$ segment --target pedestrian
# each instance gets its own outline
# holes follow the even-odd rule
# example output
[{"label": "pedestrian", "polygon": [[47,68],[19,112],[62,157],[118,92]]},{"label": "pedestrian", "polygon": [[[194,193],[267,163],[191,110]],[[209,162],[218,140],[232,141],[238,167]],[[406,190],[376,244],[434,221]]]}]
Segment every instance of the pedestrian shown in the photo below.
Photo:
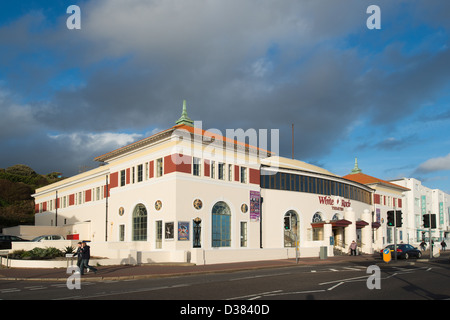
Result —
[{"label": "pedestrian", "polygon": [[422,251],[425,251],[426,247],[426,244],[424,240],[422,240],[421,244],[420,242],[420,247]]},{"label": "pedestrian", "polygon": [[82,258],[80,270],[81,275],[85,274],[84,273],[84,268],[94,271],[95,274],[97,271],[97,269],[91,266],[89,266],[90,252],[90,247],[85,243],[87,242],[83,242],[82,245]]},{"label": "pedestrian", "polygon": [[446,245],[446,244],[445,240],[442,240],[441,245],[443,251],[445,251]]},{"label": "pedestrian", "polygon": [[77,247],[78,245],[77,250],[73,255],[74,257],[77,256],[77,267],[80,268],[81,268],[82,254],[82,243],[80,242],[78,242]]},{"label": "pedestrian", "polygon": [[357,243],[353,240],[350,246],[351,255],[355,255],[356,256]]}]

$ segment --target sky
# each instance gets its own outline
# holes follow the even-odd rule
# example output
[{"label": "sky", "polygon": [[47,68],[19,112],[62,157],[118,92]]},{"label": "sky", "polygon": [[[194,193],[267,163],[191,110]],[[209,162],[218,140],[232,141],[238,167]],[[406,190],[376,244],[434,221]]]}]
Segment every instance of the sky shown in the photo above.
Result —
[{"label": "sky", "polygon": [[[203,129],[278,129],[280,134],[279,155],[289,157],[292,153],[292,124],[294,124],[294,158],[320,166],[338,175],[347,175],[354,166],[355,156],[364,173],[385,180],[407,177],[420,179],[424,185],[450,193],[450,0],[327,0],[97,0],[93,1],[61,0],[5,0],[0,4],[0,168],[25,163],[41,174],[57,171],[68,177],[96,165],[93,158],[173,126],[181,114],[183,100],[187,101],[188,114],[194,120],[202,121]],[[69,29],[66,23],[74,18],[67,8],[76,4],[80,9],[79,29]],[[373,11],[366,12],[370,4],[380,8],[379,29],[368,28],[367,22],[374,22]]]}]

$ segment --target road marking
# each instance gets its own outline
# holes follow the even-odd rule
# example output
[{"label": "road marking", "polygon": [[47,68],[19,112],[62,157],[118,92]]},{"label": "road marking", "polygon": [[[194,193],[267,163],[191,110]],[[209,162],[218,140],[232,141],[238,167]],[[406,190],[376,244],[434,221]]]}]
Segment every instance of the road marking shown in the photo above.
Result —
[{"label": "road marking", "polygon": [[274,291],[264,292],[260,293],[256,293],[248,295],[236,297],[234,297],[226,299],[224,300],[238,300],[247,298],[251,298],[255,299],[255,298],[276,293],[282,292],[282,290],[276,290]]},{"label": "road marking", "polygon": [[259,275],[250,276],[237,278],[230,279],[229,281],[245,280],[252,279],[267,277],[272,277],[277,276],[288,275],[292,273],[277,273],[277,274]]},{"label": "road marking", "polygon": [[330,291],[339,286],[343,284],[345,282],[341,282],[327,289],[329,291]]},{"label": "road marking", "polygon": [[344,267],[344,269],[352,271],[362,271],[362,269],[358,268],[348,267]]},{"label": "road marking", "polygon": [[8,289],[4,289],[0,290],[2,294],[3,293],[17,292],[21,291],[20,289],[16,288],[10,288]]}]

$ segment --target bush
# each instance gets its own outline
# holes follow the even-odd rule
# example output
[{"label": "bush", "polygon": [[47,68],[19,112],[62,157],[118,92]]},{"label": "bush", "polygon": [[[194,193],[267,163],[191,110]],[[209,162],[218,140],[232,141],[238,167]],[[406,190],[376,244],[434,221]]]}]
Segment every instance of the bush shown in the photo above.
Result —
[{"label": "bush", "polygon": [[67,254],[71,254],[75,253],[75,248],[72,246],[68,246],[63,249],[65,250],[62,250],[62,251],[64,255]]},{"label": "bush", "polygon": [[49,247],[43,248],[36,247],[31,250],[27,251],[23,250],[16,250],[12,252],[10,257],[13,259],[28,259],[35,260],[52,259],[58,257],[63,257],[64,255],[63,251],[53,247]]}]

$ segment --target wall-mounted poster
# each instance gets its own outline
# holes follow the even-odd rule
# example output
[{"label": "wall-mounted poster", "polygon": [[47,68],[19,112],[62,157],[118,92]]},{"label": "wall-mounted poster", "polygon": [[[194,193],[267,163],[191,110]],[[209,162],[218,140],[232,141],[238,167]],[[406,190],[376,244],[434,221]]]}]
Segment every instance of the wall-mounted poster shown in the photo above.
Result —
[{"label": "wall-mounted poster", "polygon": [[165,225],[165,239],[168,239],[173,240],[174,238],[174,222],[166,222]]},{"label": "wall-mounted poster", "polygon": [[189,239],[189,234],[190,230],[189,229],[189,222],[178,222],[178,240],[181,241],[188,241]]},{"label": "wall-mounted poster", "polygon": [[260,219],[260,192],[258,191],[250,191],[250,220],[253,221],[259,221]]}]

